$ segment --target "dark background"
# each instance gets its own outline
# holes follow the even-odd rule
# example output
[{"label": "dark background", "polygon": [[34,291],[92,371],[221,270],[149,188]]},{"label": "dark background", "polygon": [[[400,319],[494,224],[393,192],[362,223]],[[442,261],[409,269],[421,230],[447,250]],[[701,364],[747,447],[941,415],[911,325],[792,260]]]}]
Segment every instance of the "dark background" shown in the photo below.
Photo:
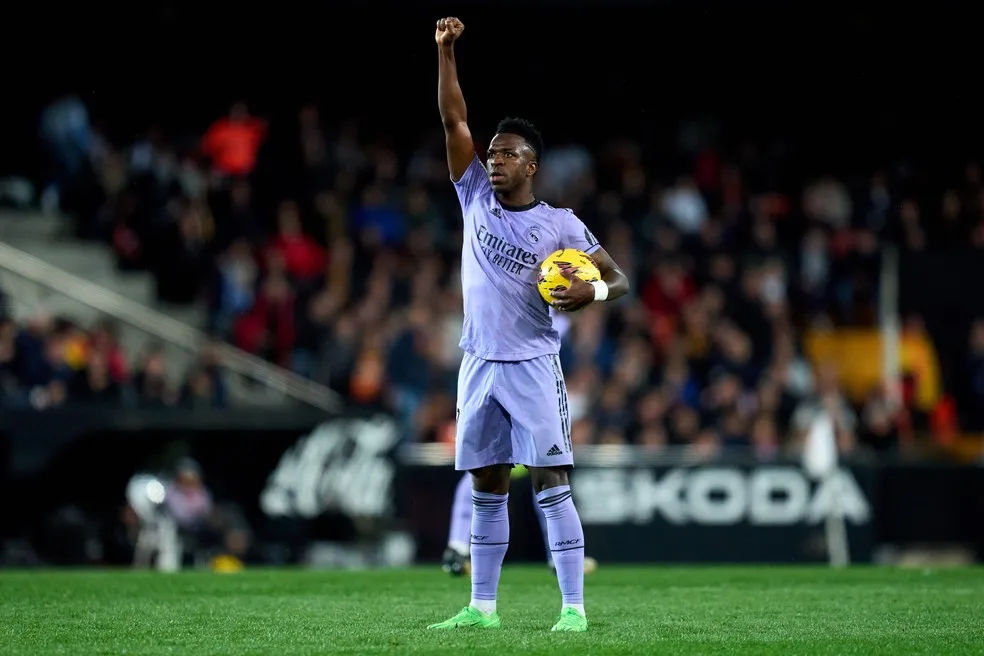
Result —
[{"label": "dark background", "polygon": [[977,58],[971,13],[952,2],[906,7],[877,4],[745,2],[491,3],[472,0],[451,5],[420,3],[410,7],[385,2],[279,3],[258,4],[153,2],[118,7],[100,3],[61,7],[52,3],[13,8],[4,32],[12,61],[4,110],[0,172],[38,170],[43,164],[35,151],[38,110],[59,91],[77,90],[111,138],[129,139],[156,122],[169,131],[202,130],[237,97],[247,98],[256,111],[270,118],[295,117],[300,102],[317,101],[326,117],[358,117],[414,143],[437,125],[433,23],[441,15],[458,15],[467,29],[459,45],[459,65],[473,128],[481,142],[503,115],[524,115],[540,125],[548,145],[612,131],[595,129],[598,122],[614,125],[628,137],[656,145],[670,138],[678,118],[712,115],[723,119],[731,137],[781,137],[809,156],[812,170],[848,161],[860,171],[902,155],[944,156],[958,161],[980,143]]}]

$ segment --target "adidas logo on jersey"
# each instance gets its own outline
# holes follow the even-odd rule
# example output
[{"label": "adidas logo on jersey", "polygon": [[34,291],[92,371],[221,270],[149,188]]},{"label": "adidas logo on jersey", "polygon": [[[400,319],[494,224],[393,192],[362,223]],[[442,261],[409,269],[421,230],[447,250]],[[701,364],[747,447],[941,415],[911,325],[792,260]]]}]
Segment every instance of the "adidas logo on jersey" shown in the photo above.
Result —
[{"label": "adidas logo on jersey", "polygon": [[557,456],[562,455],[562,451],[558,447],[557,445],[553,445],[546,453],[547,456]]}]

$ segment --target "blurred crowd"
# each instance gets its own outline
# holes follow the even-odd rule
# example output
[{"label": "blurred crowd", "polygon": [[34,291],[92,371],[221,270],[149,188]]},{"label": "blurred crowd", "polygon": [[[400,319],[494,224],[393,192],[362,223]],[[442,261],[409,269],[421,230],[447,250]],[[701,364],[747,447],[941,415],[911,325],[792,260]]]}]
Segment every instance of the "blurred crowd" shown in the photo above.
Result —
[{"label": "blurred crowd", "polygon": [[[876,325],[881,244],[891,241],[910,251],[984,249],[984,192],[979,165],[969,164],[940,188],[923,183],[917,168],[885,168],[859,178],[789,178],[782,149],[717,146],[712,138],[682,141],[673,171],[635,143],[615,140],[591,150],[575,143],[549,144],[549,126],[544,126],[548,146],[538,176],[537,196],[555,205],[574,209],[634,283],[629,297],[613,304],[598,304],[573,317],[562,351],[576,443],[638,443],[656,450],[676,443],[710,455],[732,447],[752,447],[764,458],[795,448],[820,409],[832,412],[841,449],[893,450],[912,442],[931,425],[981,422],[978,411],[947,412],[914,404],[911,378],[900,391],[873,386],[865,401],[848,401],[833,363],[815,368],[804,355],[802,336],[812,328]],[[455,378],[460,356],[460,212],[448,176],[441,132],[427,132],[413,146],[397,148],[356,122],[324,122],[316,106],[303,106],[292,119],[269,123],[238,102],[201,135],[166,135],[155,127],[132,143],[112,143],[80,118],[73,129],[48,129],[45,143],[59,165],[47,198],[77,216],[80,235],[112,242],[121,268],[153,271],[161,301],[208,304],[211,333],[281,366],[327,384],[354,404],[384,407],[396,413],[414,441],[449,441],[453,431]],[[973,328],[963,379],[974,398],[984,399],[984,323]],[[79,379],[80,393],[92,396],[91,367],[115,384],[129,379],[112,357],[96,356]],[[207,365],[194,374],[185,389],[208,389],[214,400],[222,395]],[[88,336],[93,355],[112,335],[99,328]],[[919,316],[908,316],[905,330],[919,330]],[[56,325],[51,334],[71,333],[76,328]]]},{"label": "blurred crowd", "polygon": [[[89,327],[79,326],[68,318],[39,315],[20,323],[0,310],[0,409],[32,408],[38,410],[68,405],[107,408],[129,407],[148,408],[199,408],[222,407],[226,405],[226,383],[213,346],[203,348],[192,370],[176,380],[162,344],[151,344],[141,353],[128,354],[120,346],[115,325],[108,320]],[[0,308],[4,307],[0,289]]]}]

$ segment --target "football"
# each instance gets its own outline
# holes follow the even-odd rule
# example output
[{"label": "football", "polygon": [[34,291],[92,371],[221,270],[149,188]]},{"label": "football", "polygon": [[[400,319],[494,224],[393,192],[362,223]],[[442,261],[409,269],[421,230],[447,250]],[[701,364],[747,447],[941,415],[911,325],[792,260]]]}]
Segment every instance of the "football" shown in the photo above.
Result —
[{"label": "football", "polygon": [[576,249],[569,248],[556,251],[547,257],[541,265],[537,279],[537,286],[541,296],[547,304],[552,304],[553,299],[551,292],[566,289],[569,285],[569,280],[562,275],[562,271],[567,270],[586,282],[592,282],[600,280],[600,273],[594,262],[588,254]]}]

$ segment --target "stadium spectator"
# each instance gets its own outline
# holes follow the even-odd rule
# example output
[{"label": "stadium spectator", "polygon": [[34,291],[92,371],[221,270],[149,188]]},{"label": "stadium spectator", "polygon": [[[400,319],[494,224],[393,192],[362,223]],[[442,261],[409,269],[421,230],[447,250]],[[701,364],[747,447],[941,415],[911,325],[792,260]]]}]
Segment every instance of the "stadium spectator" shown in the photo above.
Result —
[{"label": "stadium spectator", "polygon": [[217,120],[211,125],[202,138],[201,151],[211,160],[214,170],[226,177],[247,177],[256,167],[258,152],[266,136],[267,128],[263,121],[251,115],[245,103],[237,102],[231,107],[228,115]]},{"label": "stadium spectator", "polygon": [[390,347],[386,372],[394,407],[407,435],[412,436],[418,412],[432,387],[432,381],[439,366],[433,355],[435,347],[435,335],[431,332],[430,319],[431,314],[427,306],[418,306],[410,309],[407,325],[400,330]]},{"label": "stadium spectator", "polygon": [[87,405],[116,406],[120,405],[122,400],[122,388],[111,376],[109,363],[106,356],[103,352],[94,350],[88,354],[84,367],[73,376],[69,396]]},{"label": "stadium spectator", "polygon": [[199,298],[212,267],[211,239],[213,235],[214,225],[209,207],[204,202],[185,198],[180,205],[175,222],[167,227],[158,248],[158,260],[154,265],[158,295],[162,301],[178,304],[190,304]]},{"label": "stadium spectator", "polygon": [[852,452],[856,446],[858,418],[843,394],[838,381],[836,367],[832,364],[828,363],[821,367],[818,373],[816,392],[801,401],[794,411],[791,421],[793,431],[793,439],[800,441],[804,440],[813,420],[820,411],[826,411],[833,421],[838,448],[843,452]]},{"label": "stadium spectator", "polygon": [[673,187],[664,192],[661,202],[661,211],[672,221],[676,228],[686,235],[698,234],[708,217],[708,211],[706,203],[693,179],[685,176],[678,179]]},{"label": "stadium spectator", "polygon": [[221,198],[215,199],[216,211],[216,241],[219,247],[223,248],[231,244],[242,240],[253,243],[257,242],[264,234],[256,211],[252,186],[245,179],[237,179],[232,184],[229,191],[228,202],[223,203]]},{"label": "stadium spectator", "polygon": [[118,329],[114,322],[107,320],[102,320],[94,326],[88,339],[87,350],[91,353],[101,355],[105,360],[108,374],[114,383],[120,384],[128,378],[128,367],[126,356],[121,347],[118,340]]},{"label": "stadium spectator", "polygon": [[260,271],[253,253],[252,245],[244,239],[237,239],[227,250],[218,257],[210,290],[210,320],[209,327],[212,333],[229,336],[236,319],[253,308]]},{"label": "stadium spectator", "polygon": [[360,205],[353,211],[351,219],[352,228],[367,243],[389,246],[395,246],[401,242],[406,232],[405,219],[399,209],[389,196],[385,184],[380,181],[374,181],[362,191]]},{"label": "stadium spectator", "polygon": [[228,400],[228,393],[223,369],[218,351],[214,342],[208,342],[201,347],[197,360],[184,384],[182,399],[186,405],[198,408],[223,408],[227,406]]},{"label": "stadium spectator", "polygon": [[284,272],[277,272],[268,276],[262,284],[251,309],[236,322],[235,331],[237,345],[244,350],[285,367],[290,367],[296,335],[295,320],[295,294]]},{"label": "stadium spectator", "polygon": [[133,380],[133,384],[136,406],[146,408],[158,408],[172,406],[177,402],[177,393],[170,387],[167,377],[166,364],[166,358],[163,346],[159,344],[154,344],[149,346],[145,352],[140,355]]},{"label": "stadium spectator", "polygon": [[304,283],[324,274],[326,263],[326,254],[324,248],[302,230],[301,220],[298,205],[292,201],[285,201],[280,204],[277,214],[277,222],[278,232],[269,245],[267,253],[274,253],[282,260],[287,274],[297,281]]},{"label": "stadium spectator", "polygon": [[95,154],[96,144],[87,108],[80,98],[72,94],[67,94],[55,100],[45,108],[41,115],[40,136],[49,158],[51,169],[49,180],[42,197],[42,204],[46,211],[51,212],[60,209],[77,209],[70,204],[65,204],[66,199],[76,192],[90,171],[91,159]]}]

